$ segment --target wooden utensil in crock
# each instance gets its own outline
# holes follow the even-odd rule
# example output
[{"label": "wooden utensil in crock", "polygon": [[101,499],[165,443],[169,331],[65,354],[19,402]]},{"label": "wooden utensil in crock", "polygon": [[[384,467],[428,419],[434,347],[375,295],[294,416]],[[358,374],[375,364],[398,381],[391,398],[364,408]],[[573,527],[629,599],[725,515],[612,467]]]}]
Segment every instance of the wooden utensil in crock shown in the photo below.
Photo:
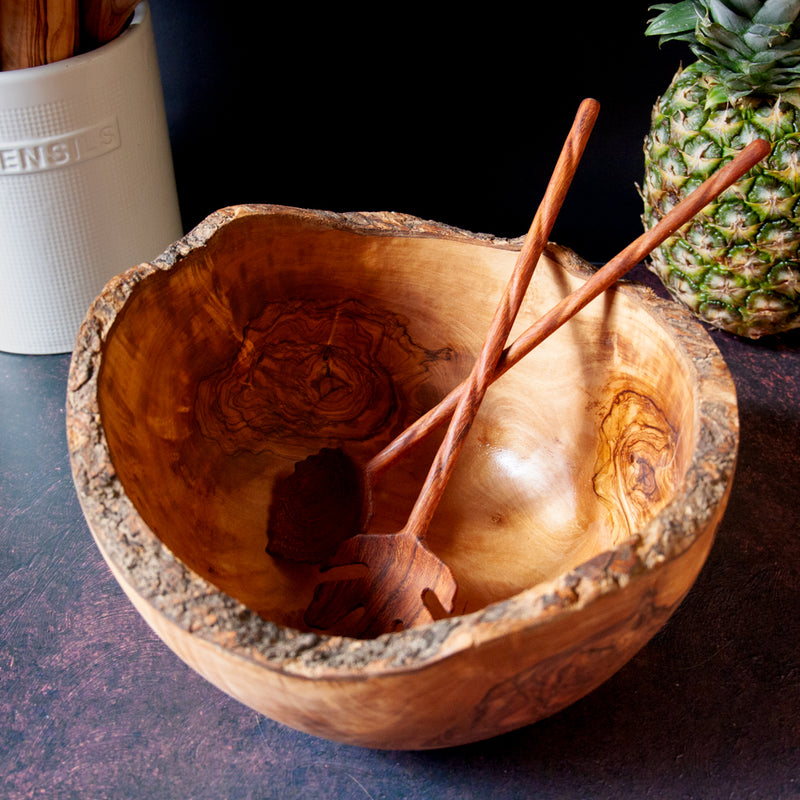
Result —
[{"label": "wooden utensil in crock", "polygon": [[[488,394],[426,538],[432,550],[449,565],[459,584],[458,615],[418,628],[364,640],[317,634],[304,627],[303,615],[320,575],[315,567],[275,560],[263,550],[270,492],[275,479],[321,446],[346,447],[365,461],[465,379],[481,346],[493,305],[515,262],[520,242],[471,233],[397,214],[338,214],[273,206],[238,206],[216,212],[152,263],[138,265],[109,283],[87,314],[73,352],[67,400],[68,443],[76,489],[90,528],[114,575],[142,616],[176,653],[211,682],[261,713],[310,733],[343,742],[381,748],[436,748],[483,739],[530,723],[578,699],[618,670],[667,621],[703,565],[727,500],[735,464],[738,430],[734,385],[720,355],[701,325],[687,311],[639,286],[619,283],[504,374]],[[516,323],[513,339],[594,272],[563,246],[547,246]],[[440,442],[434,434],[390,471],[376,496],[375,523],[400,527]]]},{"label": "wooden utensil in crock", "polygon": [[111,41],[119,35],[129,22],[140,0],[79,0],[80,6],[80,33],[81,49],[85,51],[93,49]]},{"label": "wooden utensil in crock", "polygon": [[79,0],[50,0],[46,3],[29,0],[1,0],[0,5],[0,70],[14,70],[39,66],[69,58],[77,52],[79,40]]}]

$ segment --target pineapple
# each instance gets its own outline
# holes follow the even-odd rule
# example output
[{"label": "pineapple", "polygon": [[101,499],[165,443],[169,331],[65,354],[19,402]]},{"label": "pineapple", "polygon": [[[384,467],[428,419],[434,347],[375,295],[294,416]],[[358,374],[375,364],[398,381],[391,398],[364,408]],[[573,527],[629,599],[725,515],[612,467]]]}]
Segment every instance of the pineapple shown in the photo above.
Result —
[{"label": "pineapple", "polygon": [[651,21],[645,34],[686,42],[698,60],[679,70],[653,110],[650,129],[644,143],[643,222],[646,229],[652,227],[670,208],[756,137],[771,142],[771,153],[738,182],[652,253],[648,267],[661,278],[671,295],[712,326],[752,339],[800,327],[800,85],[800,0],[686,0],[652,6],[661,13]]}]

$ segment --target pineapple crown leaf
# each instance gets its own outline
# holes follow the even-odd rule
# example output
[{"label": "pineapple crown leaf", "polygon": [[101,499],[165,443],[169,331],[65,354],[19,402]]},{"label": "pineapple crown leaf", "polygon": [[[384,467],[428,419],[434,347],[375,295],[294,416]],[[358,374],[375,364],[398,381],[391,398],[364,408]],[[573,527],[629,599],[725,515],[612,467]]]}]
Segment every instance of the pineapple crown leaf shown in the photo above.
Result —
[{"label": "pineapple crown leaf", "polygon": [[[707,10],[713,20],[717,30],[729,31],[735,36],[742,36],[748,31],[750,20],[746,17],[739,14],[723,2],[719,0],[709,0]],[[740,11],[745,9],[738,8],[738,4],[730,3]]]},{"label": "pineapple crown leaf", "polygon": [[682,2],[657,4],[650,7],[650,11],[658,11],[663,12],[650,21],[645,31],[645,35],[656,35],[660,37],[659,44],[672,40],[692,41],[697,19],[697,13],[693,0],[682,0]]},{"label": "pineapple crown leaf", "polygon": [[[800,87],[800,0],[682,0],[672,3],[662,3],[649,7],[660,14],[650,21],[645,34],[659,36],[659,46],[668,41],[682,41],[687,43],[694,54],[722,84],[727,93],[726,99],[734,101],[751,94],[772,94]],[[724,94],[721,88],[714,96]]]},{"label": "pineapple crown leaf", "polygon": [[784,26],[791,27],[800,11],[800,2],[796,0],[789,2],[786,0],[767,0],[762,3],[752,1],[748,4],[754,6],[757,10],[751,16],[753,22],[770,26]]}]

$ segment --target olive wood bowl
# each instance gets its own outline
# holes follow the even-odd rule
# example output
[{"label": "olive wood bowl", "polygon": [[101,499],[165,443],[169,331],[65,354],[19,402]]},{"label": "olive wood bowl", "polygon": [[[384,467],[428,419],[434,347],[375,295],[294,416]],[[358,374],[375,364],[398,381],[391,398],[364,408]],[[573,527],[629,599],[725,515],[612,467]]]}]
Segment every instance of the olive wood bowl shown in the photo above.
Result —
[{"label": "olive wood bowl", "polygon": [[[72,355],[67,401],[68,444],[76,489],[92,534],[117,581],[149,625],[184,661],[215,685],[258,712],[311,734],[355,745],[395,749],[439,748],[483,739],[535,722],[587,694],[626,663],[662,626],[690,588],[706,558],[729,495],[738,444],[738,417],[733,380],[709,336],[686,310],[626,281],[598,298],[490,387],[426,540],[459,581],[455,616],[366,640],[309,630],[303,620],[320,568],[273,558],[265,551],[271,486],[303,457],[330,445],[366,460],[468,375],[522,242],[476,234],[394,213],[345,214],[257,205],[220,209],[151,263],[137,265],[109,283],[87,314]],[[438,431],[384,475],[376,490],[374,531],[401,528],[440,439]],[[567,249],[550,244],[541,258],[511,339],[588,277],[592,268]]]}]

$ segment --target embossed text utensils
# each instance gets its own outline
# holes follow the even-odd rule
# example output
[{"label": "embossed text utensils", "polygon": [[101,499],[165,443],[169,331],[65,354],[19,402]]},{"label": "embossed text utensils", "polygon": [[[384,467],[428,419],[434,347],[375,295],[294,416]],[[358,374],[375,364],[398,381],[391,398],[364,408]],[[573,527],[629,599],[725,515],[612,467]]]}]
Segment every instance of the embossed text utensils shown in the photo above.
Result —
[{"label": "embossed text utensils", "polygon": [[[90,52],[29,68],[0,69],[0,254],[0,350],[26,355],[70,352],[87,309],[107,281],[131,265],[142,262],[181,237],[183,233],[152,22],[148,4],[141,1],[122,33]],[[27,5],[53,14],[58,4],[0,0],[0,8]]]}]

